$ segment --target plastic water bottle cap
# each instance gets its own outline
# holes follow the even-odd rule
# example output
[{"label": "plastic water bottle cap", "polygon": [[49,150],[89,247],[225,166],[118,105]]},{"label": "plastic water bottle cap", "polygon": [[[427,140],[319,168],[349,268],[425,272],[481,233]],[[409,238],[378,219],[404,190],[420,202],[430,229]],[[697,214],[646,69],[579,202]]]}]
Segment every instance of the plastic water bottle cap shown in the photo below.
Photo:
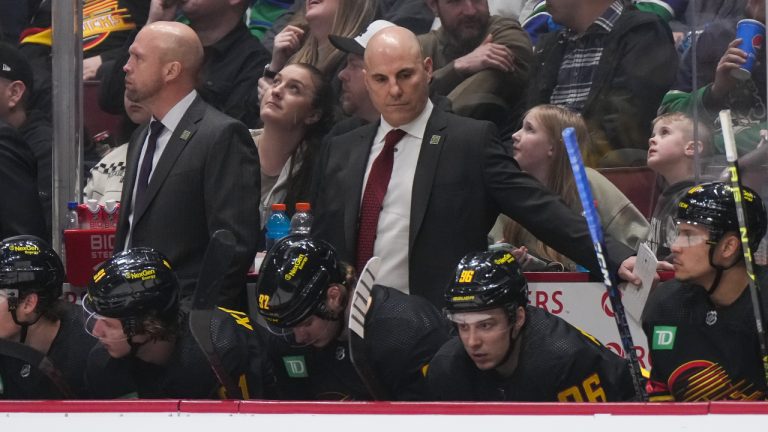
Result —
[{"label": "plastic water bottle cap", "polygon": [[76,201],[70,201],[67,206],[68,210],[72,210],[76,209],[78,205]]},{"label": "plastic water bottle cap", "polygon": [[286,209],[286,205],[282,203],[274,203],[276,204],[272,204],[272,210],[275,211],[285,211]]},{"label": "plastic water bottle cap", "polygon": [[295,206],[296,211],[299,212],[303,212],[310,211],[311,208],[310,203],[302,202],[297,202]]}]

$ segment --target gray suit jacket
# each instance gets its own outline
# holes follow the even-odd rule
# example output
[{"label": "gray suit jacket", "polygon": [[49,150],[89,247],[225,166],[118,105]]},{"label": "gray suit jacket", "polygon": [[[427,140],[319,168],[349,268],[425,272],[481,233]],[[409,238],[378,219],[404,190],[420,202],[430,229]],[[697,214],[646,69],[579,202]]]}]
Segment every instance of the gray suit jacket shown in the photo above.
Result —
[{"label": "gray suit jacket", "polygon": [[135,134],[129,145],[126,171],[122,193],[120,222],[117,231],[115,251],[123,251],[129,230],[128,215],[134,211],[131,247],[146,246],[157,249],[168,257],[180,280],[183,297],[189,297],[193,293],[201,262],[211,235],[218,229],[227,229],[233,233],[237,241],[236,258],[228,272],[220,294],[220,304],[231,306],[243,305],[245,276],[255,254],[257,241],[260,230],[258,205],[260,197],[260,172],[258,154],[246,127],[242,123],[219,112],[206,103],[198,96],[184,115],[170,139],[153,172],[147,191],[148,196],[143,205],[132,210],[131,204],[141,150],[147,134],[147,127]]},{"label": "gray suit jacket", "polygon": [[[435,107],[427,124],[416,170],[412,193],[409,241],[409,287],[411,293],[423,296],[439,308],[443,308],[443,292],[462,256],[470,252],[485,250],[487,246],[487,234],[500,212],[519,222],[538,238],[599,275],[599,269],[585,219],[566,206],[562,200],[529,175],[521,171],[511,155],[511,150],[499,141],[495,126],[491,123],[458,116]],[[313,230],[314,236],[327,240],[337,248],[342,259],[354,262],[362,185],[370,149],[378,127],[376,122],[331,139],[319,163],[317,193],[312,208],[316,215]],[[612,257],[620,262],[634,252],[606,237]]]}]

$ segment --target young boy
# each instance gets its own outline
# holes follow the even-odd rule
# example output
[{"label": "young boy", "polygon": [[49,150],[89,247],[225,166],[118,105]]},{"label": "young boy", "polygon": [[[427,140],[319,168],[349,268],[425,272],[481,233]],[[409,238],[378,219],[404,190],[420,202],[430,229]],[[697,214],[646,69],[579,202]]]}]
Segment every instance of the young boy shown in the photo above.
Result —
[{"label": "young boy", "polygon": [[[665,187],[657,202],[651,221],[651,229],[648,241],[652,249],[660,260],[666,260],[670,254],[667,236],[675,227],[673,219],[678,201],[687,190],[694,185],[694,174],[695,152],[702,156],[707,155],[711,148],[711,133],[705,124],[695,121],[685,113],[674,112],[661,115],[654,119],[647,157],[647,165],[663,178]],[[698,129],[698,136],[694,138],[694,123]]]}]

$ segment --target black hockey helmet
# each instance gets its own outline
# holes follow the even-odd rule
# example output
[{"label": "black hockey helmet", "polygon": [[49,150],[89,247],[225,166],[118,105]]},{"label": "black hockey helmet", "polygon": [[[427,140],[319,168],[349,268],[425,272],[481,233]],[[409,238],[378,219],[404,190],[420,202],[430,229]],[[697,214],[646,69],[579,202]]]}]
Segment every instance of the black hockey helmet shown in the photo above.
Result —
[{"label": "black hockey helmet", "polygon": [[[711,182],[702,184],[692,187],[678,203],[677,216],[677,221],[703,225],[708,228],[710,235],[710,241],[718,242],[726,232],[732,231],[739,232],[739,225],[732,188],[729,184],[722,182]],[[749,245],[753,250],[757,248],[760,241],[766,234],[766,210],[762,201],[758,194],[748,187],[742,186],[742,201],[744,205],[746,222],[749,238]]]},{"label": "black hockey helmet", "polygon": [[513,313],[518,306],[525,306],[528,301],[528,289],[527,282],[515,258],[509,251],[501,250],[471,253],[463,257],[457,267],[454,280],[450,283],[445,293],[446,312],[451,313],[479,311],[498,307],[502,307]]},{"label": "black hockey helmet", "polygon": [[344,276],[335,249],[327,242],[297,235],[292,235],[282,239],[271,248],[261,265],[257,289],[258,307],[259,314],[266,320],[267,324],[282,328],[294,327],[312,314],[324,317],[328,315],[324,303],[328,286],[334,283],[344,284]]},{"label": "black hockey helmet", "polygon": [[154,249],[142,247],[118,253],[100,265],[89,283],[87,294],[83,300],[83,306],[88,312],[109,318],[116,318],[122,321],[126,335],[130,336],[142,331],[137,325],[142,318],[150,315],[155,316],[165,323],[174,324],[178,318],[180,288],[175,274],[166,257]]},{"label": "black hockey helmet", "polygon": [[37,293],[39,306],[42,311],[61,296],[65,273],[61,259],[48,243],[37,237],[30,235],[22,235],[8,238],[0,242],[0,289],[6,290],[8,297],[9,310],[14,311],[20,299],[31,293]]}]

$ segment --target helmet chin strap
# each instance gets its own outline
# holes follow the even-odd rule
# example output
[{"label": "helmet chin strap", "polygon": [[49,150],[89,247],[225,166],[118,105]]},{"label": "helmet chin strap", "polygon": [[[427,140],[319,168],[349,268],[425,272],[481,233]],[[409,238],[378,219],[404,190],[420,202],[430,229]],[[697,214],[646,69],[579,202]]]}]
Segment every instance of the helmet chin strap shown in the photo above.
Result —
[{"label": "helmet chin strap", "polygon": [[20,338],[19,343],[25,343],[28,332],[29,326],[34,325],[41,318],[41,314],[38,314],[36,318],[31,322],[21,322],[18,320],[17,313],[18,300],[8,303],[8,308],[13,320],[16,325],[20,326]]},{"label": "helmet chin strap", "polygon": [[716,273],[715,278],[711,286],[707,291],[708,295],[711,296],[713,295],[719,286],[724,271],[729,269],[733,267],[737,264],[743,259],[743,255],[740,254],[738,259],[735,260],[731,265],[725,266],[719,265],[714,263],[714,253],[716,245],[711,245],[709,251],[708,257],[710,266],[716,269]]},{"label": "helmet chin strap", "polygon": [[519,341],[520,337],[519,334],[517,337],[513,336],[513,332],[516,321],[516,311],[517,305],[515,305],[509,312],[508,314],[510,322],[510,333],[509,337],[510,341],[509,346],[503,358],[499,363],[497,367],[507,363],[513,353],[515,348],[515,344]]}]

